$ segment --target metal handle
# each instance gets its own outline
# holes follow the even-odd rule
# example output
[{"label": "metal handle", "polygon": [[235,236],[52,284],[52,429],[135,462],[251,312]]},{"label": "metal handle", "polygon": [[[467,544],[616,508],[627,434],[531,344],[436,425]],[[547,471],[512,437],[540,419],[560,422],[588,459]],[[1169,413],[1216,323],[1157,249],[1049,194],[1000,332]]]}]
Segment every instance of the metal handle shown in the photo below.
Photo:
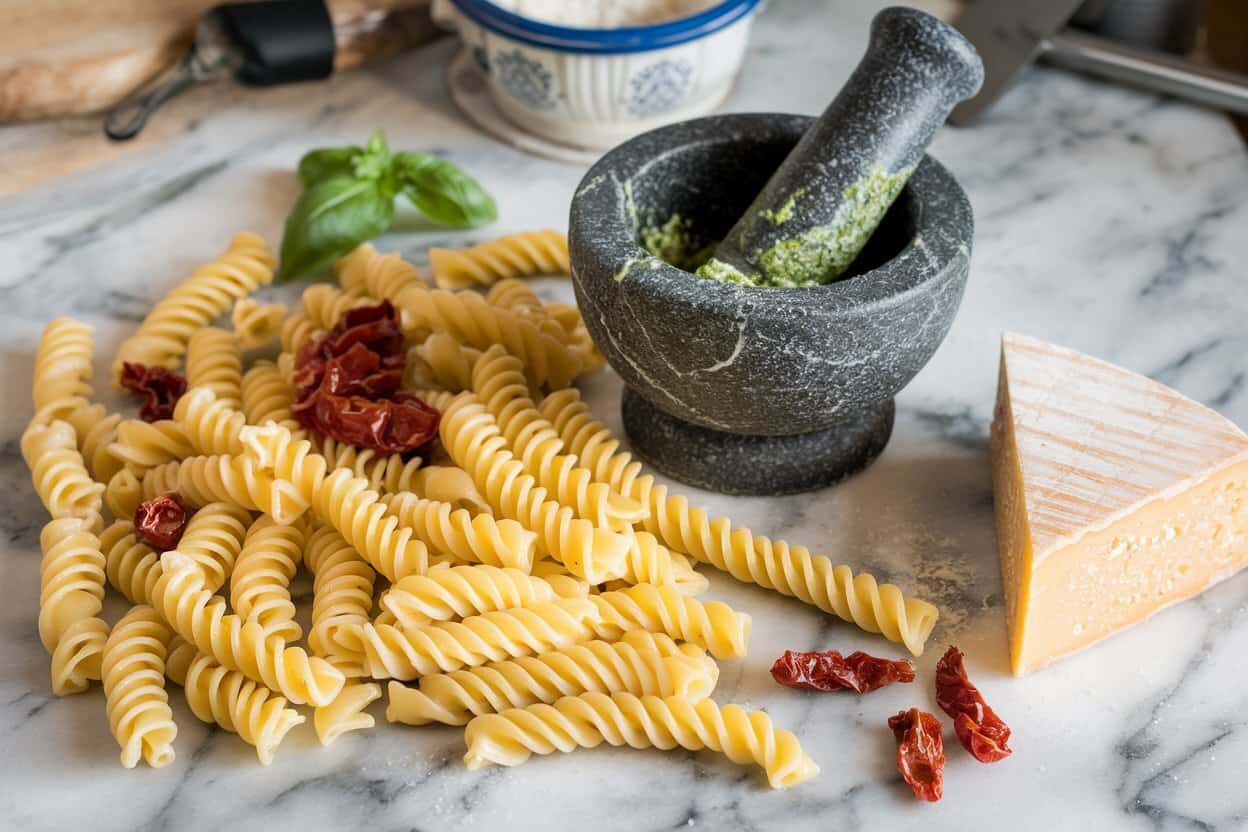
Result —
[{"label": "metal handle", "polygon": [[1067,28],[1041,44],[1045,60],[1062,67],[1190,100],[1219,109],[1240,113],[1248,113],[1248,75],[1199,65],[1187,60],[1152,51],[1126,46]]}]

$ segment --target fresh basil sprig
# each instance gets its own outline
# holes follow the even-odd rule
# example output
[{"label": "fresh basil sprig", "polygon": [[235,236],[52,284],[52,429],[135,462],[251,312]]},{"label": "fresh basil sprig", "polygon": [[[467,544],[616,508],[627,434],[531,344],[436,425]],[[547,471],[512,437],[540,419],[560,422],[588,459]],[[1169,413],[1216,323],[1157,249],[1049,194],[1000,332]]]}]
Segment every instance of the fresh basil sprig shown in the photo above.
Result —
[{"label": "fresh basil sprig", "polygon": [[304,189],[287,218],[281,248],[281,264],[276,278],[280,282],[306,275],[388,229],[393,219],[395,197],[401,193],[433,221],[454,228],[475,227],[497,219],[496,202],[481,186],[451,163],[429,154],[409,152],[391,153],[380,130],[362,147],[355,146],[314,150],[306,154],[299,163],[298,174]]}]

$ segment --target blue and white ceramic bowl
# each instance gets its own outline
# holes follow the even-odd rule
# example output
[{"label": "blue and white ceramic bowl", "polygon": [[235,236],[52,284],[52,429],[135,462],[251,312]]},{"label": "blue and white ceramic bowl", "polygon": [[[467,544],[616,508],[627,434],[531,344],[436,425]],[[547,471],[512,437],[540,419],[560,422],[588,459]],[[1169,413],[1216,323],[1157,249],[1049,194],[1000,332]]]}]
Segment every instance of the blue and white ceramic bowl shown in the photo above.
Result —
[{"label": "blue and white ceramic bowl", "polygon": [[615,29],[586,29],[554,25],[514,14],[486,0],[448,0],[458,32],[488,78],[494,102],[510,121],[527,131],[562,144],[595,149],[611,147],[632,136],[659,126],[705,114],[719,105],[727,95],[743,61],[752,20],[761,0],[727,0],[692,16],[659,24]]}]

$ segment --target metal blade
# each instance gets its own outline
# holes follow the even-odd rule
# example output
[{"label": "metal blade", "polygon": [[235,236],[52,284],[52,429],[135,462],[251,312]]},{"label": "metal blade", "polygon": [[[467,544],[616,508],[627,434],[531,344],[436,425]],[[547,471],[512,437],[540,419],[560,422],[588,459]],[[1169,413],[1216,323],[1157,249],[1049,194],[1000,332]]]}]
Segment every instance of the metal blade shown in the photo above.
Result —
[{"label": "metal blade", "polygon": [[953,111],[949,122],[958,125],[969,124],[994,103],[1009,87],[1015,78],[1038,54],[1043,44],[1061,29],[1081,5],[1084,0],[977,0],[953,23],[976,47],[984,61],[985,77],[983,87],[977,96],[962,103]]}]

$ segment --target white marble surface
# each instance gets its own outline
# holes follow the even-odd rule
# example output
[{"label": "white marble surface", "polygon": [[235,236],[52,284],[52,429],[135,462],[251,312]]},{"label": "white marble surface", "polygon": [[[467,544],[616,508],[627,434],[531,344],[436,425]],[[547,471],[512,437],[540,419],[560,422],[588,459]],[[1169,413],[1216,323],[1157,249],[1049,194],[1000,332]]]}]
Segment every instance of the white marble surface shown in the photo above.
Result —
[{"label": "white marble surface", "polygon": [[[862,648],[893,655],[891,646],[791,600],[715,577],[711,592],[755,616],[750,657],[725,664],[717,698],[763,707],[797,734],[824,770],[817,780],[789,793],[769,793],[754,770],[735,767],[715,755],[605,750],[548,758],[511,770],[464,771],[460,731],[381,726],[321,750],[307,725],[293,733],[268,769],[236,737],[202,727],[178,701],[178,761],[163,771],[121,769],[99,691],[59,701],[49,695],[47,661],[36,636],[38,530],[44,519],[18,451],[37,333],[54,314],[78,314],[99,325],[101,368],[122,335],[166,289],[245,226],[276,240],[296,187],[290,171],[304,149],[361,141],[374,126],[384,126],[394,147],[441,150],[493,187],[503,218],[490,232],[561,225],[580,170],[524,157],[470,130],[448,102],[442,73],[453,47],[447,41],[376,69],[317,86],[221,95],[232,105],[153,152],[0,203],[0,376],[7,401],[0,422],[0,829],[33,829],[565,829],[853,830],[858,828],[1175,830],[1248,828],[1248,686],[1248,575],[1242,575],[1088,652],[1021,680],[1008,677],[985,437],[995,382],[997,338],[1006,327],[1067,344],[1150,374],[1246,423],[1248,159],[1241,141],[1221,116],[1043,69],[1033,70],[980,128],[942,133],[933,151],[964,181],[979,226],[969,289],[951,336],[930,365],[901,396],[896,437],[874,468],[836,489],[788,499],[704,499],[740,521],[885,575],[940,604],[943,618],[920,665],[920,684],[890,688],[867,697],[806,695],[774,686],[766,669],[783,648]],[[728,108],[816,113],[860,55],[874,1],[773,0],[756,33],[745,76]],[[969,652],[971,674],[1015,731],[1015,756],[994,766],[980,766],[952,744],[943,803],[920,805],[898,781],[885,717],[906,705],[933,709],[931,665],[950,641]],[[479,238],[428,230],[412,219],[381,242],[418,255],[430,244]],[[617,424],[618,381],[606,373],[588,383],[595,410]]]}]

